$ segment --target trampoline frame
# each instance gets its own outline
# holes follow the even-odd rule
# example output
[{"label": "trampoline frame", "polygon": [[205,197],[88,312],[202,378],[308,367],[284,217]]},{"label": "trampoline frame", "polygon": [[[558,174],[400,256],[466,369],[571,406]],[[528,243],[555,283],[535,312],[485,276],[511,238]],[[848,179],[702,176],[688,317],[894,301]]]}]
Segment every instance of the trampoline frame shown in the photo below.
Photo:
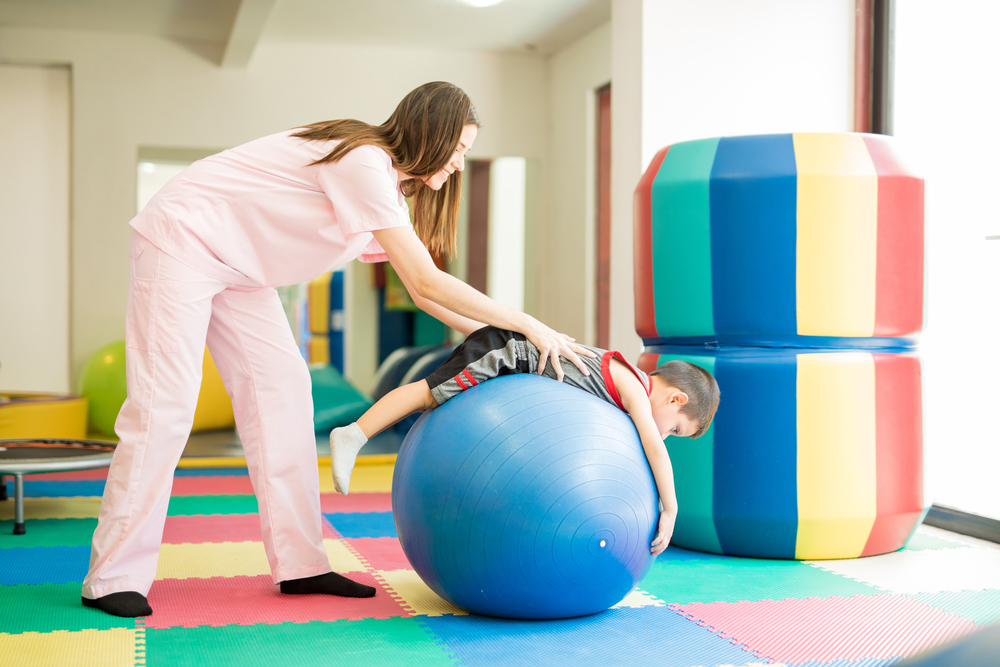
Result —
[{"label": "trampoline frame", "polygon": [[23,499],[23,475],[28,474],[62,472],[85,470],[110,466],[116,443],[106,441],[74,439],[33,438],[35,439],[0,439],[0,449],[10,445],[68,445],[88,449],[99,450],[92,454],[62,458],[46,458],[0,459],[0,502],[7,499],[5,475],[13,475],[15,483],[15,517],[13,535],[25,535]]}]

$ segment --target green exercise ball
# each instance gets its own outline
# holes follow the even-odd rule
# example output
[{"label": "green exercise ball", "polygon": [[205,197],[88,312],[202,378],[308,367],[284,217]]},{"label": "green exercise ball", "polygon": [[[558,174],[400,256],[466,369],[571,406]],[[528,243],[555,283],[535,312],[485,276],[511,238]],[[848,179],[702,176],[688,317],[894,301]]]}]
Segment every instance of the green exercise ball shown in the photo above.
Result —
[{"label": "green exercise ball", "polygon": [[90,426],[108,435],[114,435],[114,426],[119,412],[126,398],[125,342],[121,340],[107,345],[94,354],[85,365],[80,381],[79,394],[88,399],[88,421]]}]

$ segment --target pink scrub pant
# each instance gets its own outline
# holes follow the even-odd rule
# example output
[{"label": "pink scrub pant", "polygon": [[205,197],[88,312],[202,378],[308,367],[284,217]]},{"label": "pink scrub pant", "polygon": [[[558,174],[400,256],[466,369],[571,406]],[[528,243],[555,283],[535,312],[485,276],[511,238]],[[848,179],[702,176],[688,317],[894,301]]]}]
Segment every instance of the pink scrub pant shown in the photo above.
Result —
[{"label": "pink scrub pant", "polygon": [[233,283],[207,276],[164,254],[135,232],[130,252],[131,274],[126,320],[127,397],[114,427],[120,440],[110,468],[93,542],[89,571],[83,583],[82,595],[91,599],[126,590],[147,594],[156,576],[160,546],[174,472],[189,435],[198,398],[206,340],[233,404],[235,416],[259,510],[263,541],[275,583],[332,571],[323,544],[310,377],[305,362],[299,353],[275,289],[250,285],[245,277],[220,263],[220,277],[231,271]]}]

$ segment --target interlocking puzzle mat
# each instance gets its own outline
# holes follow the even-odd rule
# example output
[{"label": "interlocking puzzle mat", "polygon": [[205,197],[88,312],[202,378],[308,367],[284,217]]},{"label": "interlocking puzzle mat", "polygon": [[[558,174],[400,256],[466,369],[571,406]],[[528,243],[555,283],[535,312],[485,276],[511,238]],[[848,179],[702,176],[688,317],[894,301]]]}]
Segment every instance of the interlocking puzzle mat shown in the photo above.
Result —
[{"label": "interlocking puzzle mat", "polygon": [[595,616],[555,621],[515,621],[469,615],[434,594],[411,569],[398,543],[391,511],[391,463],[358,465],[348,498],[334,493],[329,468],[320,468],[325,545],[334,570],[378,588],[375,598],[362,600],[317,596],[282,596],[272,584],[262,543],[256,503],[245,468],[177,469],[156,579],[148,598],[155,614],[142,619],[119,619],[82,606],[78,600],[107,471],[38,475],[25,478],[27,535],[12,536],[13,501],[0,502],[0,664],[14,666],[168,666],[201,665],[251,667],[375,665],[379,666],[600,665],[656,664],[660,667],[783,665],[790,667],[882,667],[1000,621],[1000,550],[923,526],[903,551],[855,560],[804,562],[725,557],[673,548],[661,555],[639,587],[614,608]]}]

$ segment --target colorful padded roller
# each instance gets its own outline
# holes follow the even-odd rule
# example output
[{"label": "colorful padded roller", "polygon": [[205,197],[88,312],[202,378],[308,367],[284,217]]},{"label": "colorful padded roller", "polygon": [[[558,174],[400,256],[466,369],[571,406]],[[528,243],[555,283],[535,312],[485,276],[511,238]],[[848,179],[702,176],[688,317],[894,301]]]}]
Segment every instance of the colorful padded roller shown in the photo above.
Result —
[{"label": "colorful padded roller", "polygon": [[635,278],[636,330],[647,344],[717,342],[728,345],[829,347],[912,348],[923,320],[923,181],[908,170],[896,155],[890,136],[854,134],[783,134],[708,139],[674,144],[657,153],[635,191]]},{"label": "colorful padded roller", "polygon": [[804,560],[850,558],[891,552],[903,547],[926,513],[923,497],[920,361],[914,354],[857,350],[824,351],[811,349],[723,348],[711,349],[689,346],[648,347],[637,365],[646,372],[677,358],[700,365],[714,374],[723,392],[720,407],[711,427],[697,440],[670,437],[665,441],[674,467],[679,511],[672,542],[682,547],[720,554]]}]

